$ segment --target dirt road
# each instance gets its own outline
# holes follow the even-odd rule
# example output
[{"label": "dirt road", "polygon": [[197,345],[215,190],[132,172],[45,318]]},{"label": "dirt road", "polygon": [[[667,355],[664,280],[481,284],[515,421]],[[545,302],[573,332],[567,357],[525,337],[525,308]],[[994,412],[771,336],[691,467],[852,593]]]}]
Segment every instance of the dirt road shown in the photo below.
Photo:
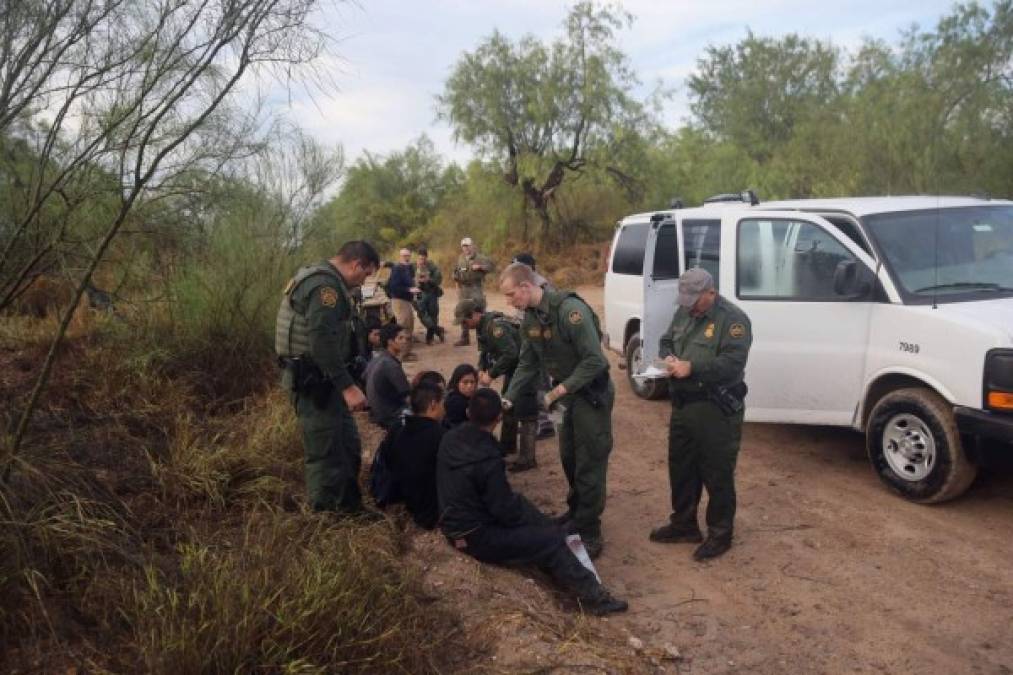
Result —
[{"label": "dirt road", "polygon": [[[984,477],[959,501],[934,507],[913,505],[882,489],[866,461],[862,436],[842,429],[747,424],[737,471],[739,504],[734,548],[719,560],[701,564],[691,560],[692,547],[654,544],[646,539],[651,528],[664,522],[669,512],[666,448],[668,403],[637,400],[611,354],[618,395],[613,417],[615,445],[610,464],[608,502],[604,516],[606,547],[598,566],[605,582],[630,601],[631,612],[613,622],[650,645],[674,644],[684,656],[672,669],[691,673],[765,672],[1013,673],[1013,474],[1009,470]],[[562,511],[565,487],[554,440],[538,442],[539,470],[511,477],[515,487],[548,511]],[[475,348],[454,348],[448,345],[420,346],[410,372],[426,367],[448,373],[457,362],[475,362]],[[456,296],[450,290],[442,301],[443,324],[449,327]],[[583,288],[580,293],[601,313],[601,288]],[[501,298],[492,297],[492,308],[504,308]]]}]

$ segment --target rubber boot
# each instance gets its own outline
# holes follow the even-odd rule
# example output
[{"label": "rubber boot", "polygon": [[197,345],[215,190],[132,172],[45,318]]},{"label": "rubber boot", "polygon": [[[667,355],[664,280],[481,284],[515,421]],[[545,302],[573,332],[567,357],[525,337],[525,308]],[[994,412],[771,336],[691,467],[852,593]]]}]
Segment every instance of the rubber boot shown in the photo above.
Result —
[{"label": "rubber boot", "polygon": [[512,412],[506,412],[503,416],[500,432],[500,445],[502,454],[505,455],[515,454],[517,451],[518,421]]},{"label": "rubber boot", "polygon": [[518,439],[519,453],[517,461],[509,466],[509,471],[514,472],[519,472],[537,468],[536,451],[536,440],[538,428],[538,424],[536,418],[520,421]]}]

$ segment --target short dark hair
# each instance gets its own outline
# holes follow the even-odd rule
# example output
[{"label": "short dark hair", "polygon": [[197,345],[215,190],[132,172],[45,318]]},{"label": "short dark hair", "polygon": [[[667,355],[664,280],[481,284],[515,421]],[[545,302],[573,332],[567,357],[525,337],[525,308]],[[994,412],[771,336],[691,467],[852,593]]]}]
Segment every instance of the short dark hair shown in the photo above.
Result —
[{"label": "short dark hair", "polygon": [[396,323],[389,323],[380,329],[380,346],[383,348],[387,348],[389,342],[395,339],[404,329]]},{"label": "short dark hair", "polygon": [[532,271],[536,269],[535,259],[532,254],[526,252],[522,253],[519,253],[513,257],[512,262],[517,263],[522,263],[527,265],[532,268]]},{"label": "short dark hair", "polygon": [[368,333],[374,330],[380,330],[383,326],[382,321],[374,314],[369,314],[365,320],[365,325]]},{"label": "short dark hair", "polygon": [[415,386],[424,383],[434,384],[438,386],[442,389],[446,389],[446,380],[442,374],[436,371],[429,370],[417,373],[412,380],[412,385]]},{"label": "short dark hair", "polygon": [[475,394],[469,402],[467,410],[469,420],[479,426],[488,426],[497,420],[502,412],[502,404],[500,396],[493,389],[487,388],[482,388],[477,390]]},{"label": "short dark hair", "polygon": [[417,254],[419,255],[428,256],[428,250],[426,246],[419,246],[417,250]]},{"label": "short dark hair", "polygon": [[444,390],[440,385],[424,381],[419,383],[411,390],[410,397],[410,406],[413,413],[417,415],[424,414],[433,404],[443,400]]},{"label": "short dark hair", "polygon": [[354,240],[344,243],[338,251],[337,257],[345,262],[353,262],[357,261],[364,266],[369,265],[375,268],[379,268],[380,264],[380,258],[378,253],[374,247],[368,242],[364,240]]}]

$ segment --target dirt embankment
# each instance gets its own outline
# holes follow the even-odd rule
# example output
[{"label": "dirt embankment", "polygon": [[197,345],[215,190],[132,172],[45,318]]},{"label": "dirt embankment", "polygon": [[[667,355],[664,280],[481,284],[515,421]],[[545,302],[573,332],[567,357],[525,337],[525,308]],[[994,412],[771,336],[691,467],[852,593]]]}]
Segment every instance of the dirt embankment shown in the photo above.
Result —
[{"label": "dirt embankment", "polygon": [[[746,426],[737,473],[739,500],[735,547],[724,557],[702,565],[691,560],[692,547],[648,543],[648,530],[666,520],[669,510],[666,450],[668,408],[666,402],[646,402],[634,397],[611,356],[618,395],[613,417],[615,446],[610,465],[608,504],[604,515],[606,547],[598,565],[604,581],[632,604],[628,615],[610,619],[601,639],[615,640],[616,654],[627,653],[624,669],[638,672],[655,668],[691,673],[766,672],[1013,673],[1013,471],[985,473],[964,498],[932,508],[908,503],[882,489],[866,461],[862,436],[840,429],[750,424]],[[559,602],[520,573],[481,566],[450,550],[436,534],[416,536],[416,553],[428,562],[432,582],[469,605],[490,602],[502,611],[496,660],[475,667],[530,669],[566,647],[566,642],[526,644],[525,631],[560,620]],[[554,440],[538,442],[539,470],[511,477],[515,487],[548,511],[562,510],[565,487]],[[476,360],[475,347],[453,348],[448,345],[420,346],[410,372],[432,367],[448,374],[456,363]],[[656,666],[637,656],[624,640],[631,635],[641,640]],[[450,289],[442,301],[442,323],[449,327],[456,295]],[[589,287],[580,293],[601,312],[602,289]],[[578,650],[566,653],[564,663],[587,664]],[[662,660],[666,645],[678,649],[680,660]],[[490,297],[492,308],[505,308],[500,297]],[[488,597],[473,597],[477,587]]]}]

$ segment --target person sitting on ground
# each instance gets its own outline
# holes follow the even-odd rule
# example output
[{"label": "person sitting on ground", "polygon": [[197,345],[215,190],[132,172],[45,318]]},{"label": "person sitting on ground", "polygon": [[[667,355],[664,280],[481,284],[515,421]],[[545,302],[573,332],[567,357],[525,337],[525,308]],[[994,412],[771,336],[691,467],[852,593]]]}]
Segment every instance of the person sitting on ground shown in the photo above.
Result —
[{"label": "person sitting on ground", "polygon": [[429,382],[422,382],[414,386],[410,395],[411,414],[404,418],[404,427],[393,439],[387,451],[387,459],[407,509],[419,527],[430,530],[436,526],[439,518],[439,510],[435,478],[437,453],[444,431],[441,423],[444,416],[443,387]]},{"label": "person sitting on ground", "polygon": [[628,607],[625,601],[614,598],[600,583],[593,572],[582,564],[567,544],[565,531],[522,496],[513,492],[507,480],[505,463],[498,443],[492,433],[502,416],[502,401],[495,391],[483,387],[475,393],[468,405],[469,421],[447,432],[441,441],[437,459],[436,479],[441,517],[441,530],[454,547],[481,561],[515,566],[533,565],[550,575],[557,584],[575,597],[583,611],[597,616],[625,611]]},{"label": "person sitting on ground", "polygon": [[382,350],[376,358],[371,361],[367,369],[366,386],[370,420],[382,428],[389,430],[400,425],[410,387],[399,357],[410,339],[409,333],[397,324],[392,323],[381,328],[380,339]]},{"label": "person sitting on ground", "polygon": [[453,370],[448,386],[448,391],[445,403],[446,411],[446,416],[444,420],[444,426],[449,429],[456,427],[467,420],[467,409],[468,403],[477,389],[478,372],[475,367],[469,364],[460,364]]}]

